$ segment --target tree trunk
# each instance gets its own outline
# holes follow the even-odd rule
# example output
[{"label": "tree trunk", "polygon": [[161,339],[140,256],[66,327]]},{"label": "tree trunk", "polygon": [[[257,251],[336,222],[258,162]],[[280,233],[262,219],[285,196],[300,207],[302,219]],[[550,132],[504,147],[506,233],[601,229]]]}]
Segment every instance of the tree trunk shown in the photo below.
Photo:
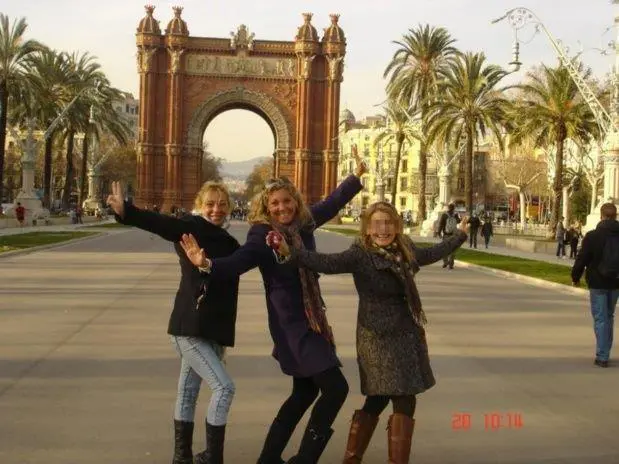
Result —
[{"label": "tree trunk", "polygon": [[472,129],[468,129],[466,137],[465,167],[465,184],[464,188],[465,192],[465,202],[466,208],[470,215],[473,210],[473,133]]},{"label": "tree trunk", "polygon": [[427,185],[426,178],[427,180],[427,167],[428,163],[425,143],[420,143],[418,173],[419,171],[418,208],[417,220],[420,224],[426,219],[427,215],[426,195]]},{"label": "tree trunk", "polygon": [[598,181],[596,177],[595,181],[590,180],[591,190],[591,203],[589,211],[590,215],[595,213],[596,204],[597,200],[597,191]]},{"label": "tree trunk", "polygon": [[73,147],[75,132],[70,129],[67,138],[66,164],[65,180],[61,203],[64,209],[68,209],[69,206],[73,183],[74,170],[73,163]]},{"label": "tree trunk", "polygon": [[563,171],[564,149],[564,144],[566,136],[564,135],[564,131],[559,130],[556,141],[557,147],[555,162],[555,170],[553,186],[553,200],[552,213],[550,225],[550,230],[555,233],[560,216],[561,201],[563,192]]},{"label": "tree trunk", "polygon": [[86,188],[87,175],[88,165],[88,131],[85,131],[82,146],[82,155],[80,171],[79,191],[79,195],[78,204],[82,206],[85,199],[84,196]]},{"label": "tree trunk", "polygon": [[0,203],[3,203],[3,188],[4,172],[5,152],[8,106],[8,89],[6,80],[3,80],[0,86]]},{"label": "tree trunk", "polygon": [[[418,170],[419,176],[418,203],[417,222],[421,224],[426,219],[427,215],[426,193],[427,189],[427,169],[428,163],[426,146],[423,140],[420,144]],[[427,110],[425,105],[421,109],[422,133],[425,137],[426,131],[425,123]]]},{"label": "tree trunk", "polygon": [[526,202],[525,193],[523,189],[522,188],[517,192],[519,193],[520,215],[521,230],[524,234],[526,227]]},{"label": "tree trunk", "polygon": [[52,168],[53,148],[53,144],[54,132],[45,140],[44,163],[43,188],[44,188],[43,203],[43,207],[50,209],[52,205],[51,204],[51,186]]},{"label": "tree trunk", "polygon": [[396,142],[397,140],[397,148],[395,164],[394,171],[393,182],[391,190],[391,204],[396,207],[396,196],[398,184],[399,167],[400,167],[402,149],[404,140],[404,136],[398,136]]}]

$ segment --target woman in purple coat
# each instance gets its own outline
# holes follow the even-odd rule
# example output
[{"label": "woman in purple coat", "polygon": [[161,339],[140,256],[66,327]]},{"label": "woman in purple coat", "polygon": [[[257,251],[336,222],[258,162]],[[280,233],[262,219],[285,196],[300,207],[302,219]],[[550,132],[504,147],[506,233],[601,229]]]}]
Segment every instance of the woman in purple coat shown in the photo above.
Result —
[{"label": "woman in purple coat", "polygon": [[298,452],[288,463],[311,464],[317,463],[333,432],[331,427],[348,394],[348,385],[340,369],[341,365],[336,353],[331,329],[327,321],[316,274],[306,269],[286,264],[278,264],[276,256],[266,243],[266,235],[273,230],[281,232],[289,242],[302,249],[315,250],[314,231],[335,216],[363,187],[359,178],[367,169],[353,150],[357,163],[356,173],[345,179],[331,195],[324,200],[308,208],[304,203],[297,189],[288,180],[276,179],[268,183],[254,201],[249,218],[251,225],[245,245],[228,257],[209,260],[191,236],[184,236],[182,244],[190,260],[204,271],[216,276],[236,276],[259,266],[265,287],[270,331],[274,344],[273,356],[278,360],[283,373],[293,377],[292,393],[281,407],[268,432],[258,464],[283,464],[281,456],[298,423],[311,405],[315,403]]}]

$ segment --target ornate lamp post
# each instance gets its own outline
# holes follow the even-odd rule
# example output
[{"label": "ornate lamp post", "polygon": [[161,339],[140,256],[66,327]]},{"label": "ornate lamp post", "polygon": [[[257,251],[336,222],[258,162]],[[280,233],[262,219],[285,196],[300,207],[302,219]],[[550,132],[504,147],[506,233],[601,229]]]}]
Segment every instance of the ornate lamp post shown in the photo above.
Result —
[{"label": "ornate lamp post", "polygon": [[[613,69],[613,80],[614,88],[610,115],[604,108],[579,72],[573,60],[569,58],[568,51],[559,41],[555,40],[539,18],[530,9],[519,7],[508,11],[501,17],[492,22],[497,23],[507,19],[514,31],[517,39],[518,31],[528,24],[534,24],[537,31],[543,31],[555,50],[562,64],[567,70],[577,86],[585,101],[589,106],[604,137],[600,152],[604,167],[604,184],[602,200],[594,212],[588,216],[585,230],[592,230],[600,220],[599,213],[599,207],[601,203],[609,201],[615,203],[619,202],[619,122],[616,108],[619,104],[619,94],[617,84],[617,74],[619,70],[619,47],[615,47],[615,65]],[[619,21],[619,10],[615,15],[615,23]],[[613,5],[619,5],[619,0],[612,0]]]}]

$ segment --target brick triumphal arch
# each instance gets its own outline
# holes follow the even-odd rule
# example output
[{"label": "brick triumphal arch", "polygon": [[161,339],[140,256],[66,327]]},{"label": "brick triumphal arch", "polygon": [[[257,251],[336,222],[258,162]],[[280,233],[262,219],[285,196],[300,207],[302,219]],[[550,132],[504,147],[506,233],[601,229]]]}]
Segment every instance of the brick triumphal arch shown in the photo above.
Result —
[{"label": "brick triumphal arch", "polygon": [[[336,187],[338,149],[338,122],[340,91],[346,43],[336,15],[331,15],[331,23],[320,38],[311,22],[312,14],[304,14],[304,23],[299,27],[294,41],[257,40],[243,24],[227,38],[205,38],[189,36],[187,24],[181,17],[182,7],[173,7],[174,16],[162,34],[154,15],[154,7],[146,6],[146,15],[140,22],[137,33],[138,67],[140,78],[140,101],[136,203],[142,206],[157,204],[166,209],[174,205],[189,208],[201,184],[201,161],[203,153],[203,136],[207,126],[218,114],[231,109],[248,109],[262,116],[272,129],[275,140],[274,167],[275,175],[286,175],[294,181],[309,202],[316,202]],[[238,136],[243,137],[243,127],[238,127]]]}]

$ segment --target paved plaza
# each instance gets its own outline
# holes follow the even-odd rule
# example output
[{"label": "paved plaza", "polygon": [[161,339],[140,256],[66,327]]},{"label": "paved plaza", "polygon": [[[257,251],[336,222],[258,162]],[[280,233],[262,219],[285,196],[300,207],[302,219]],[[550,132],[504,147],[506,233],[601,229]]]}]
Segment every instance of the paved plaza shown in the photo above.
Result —
[{"label": "paved plaza", "polygon": [[[170,244],[150,234],[132,229],[107,229],[107,235],[43,251],[0,258],[0,464],[169,464],[172,452],[172,416],[179,362],[165,332],[178,280],[178,265]],[[419,397],[412,463],[419,464],[548,464],[619,463],[619,447],[615,432],[619,429],[619,362],[607,370],[594,367],[592,326],[587,299],[459,267],[449,273],[436,264],[423,270],[418,279],[429,323],[428,340],[437,386]],[[226,463],[254,464],[272,416],[290,390],[290,379],[282,375],[270,355],[272,344],[267,330],[263,288],[258,270],[249,272],[241,281],[236,347],[228,352],[228,366],[238,388],[227,434]],[[335,425],[335,432],[321,463],[340,463],[353,410],[361,405],[355,355],[356,294],[350,276],[323,276],[321,282],[351,393]],[[382,418],[364,462],[386,463],[386,414]],[[342,251],[351,239],[331,233],[319,233],[317,246],[324,251]],[[500,414],[502,429],[486,430],[484,422],[494,414]],[[204,418],[208,396],[207,388],[200,399],[199,420]],[[203,443],[203,425],[196,425],[196,452]],[[231,230],[242,240],[248,226],[236,224]],[[297,432],[285,456],[291,456],[301,436]],[[457,413],[465,423],[470,419],[470,427],[454,428]]]}]

